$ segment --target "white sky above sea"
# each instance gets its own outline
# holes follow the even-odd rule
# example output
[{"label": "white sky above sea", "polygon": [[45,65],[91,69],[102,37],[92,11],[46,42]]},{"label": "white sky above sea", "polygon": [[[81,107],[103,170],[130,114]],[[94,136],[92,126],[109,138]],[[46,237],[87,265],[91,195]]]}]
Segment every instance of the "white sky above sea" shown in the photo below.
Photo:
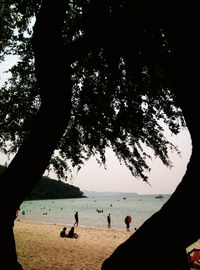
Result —
[{"label": "white sky above sea", "polygon": [[[185,173],[186,169],[191,153],[192,148],[190,135],[187,129],[183,129],[178,135],[170,137],[169,131],[166,131],[168,139],[176,145],[181,153],[181,157],[175,153],[171,153],[170,158],[174,166],[171,169],[166,167],[158,158],[153,158],[151,164],[151,171],[148,176],[150,185],[144,182],[140,179],[137,179],[132,176],[129,170],[125,166],[120,164],[112,150],[108,149],[106,154],[107,162],[107,168],[105,171],[104,167],[100,167],[95,158],[91,158],[78,173],[70,184],[77,186],[82,190],[95,191],[131,192],[135,192],[139,194],[171,194],[176,188]],[[0,64],[0,86],[8,77],[10,75],[3,72],[10,68],[15,62],[17,58],[12,56],[7,58],[5,63]],[[4,165],[7,159],[7,158],[0,153],[0,164]],[[49,177],[55,178],[55,174],[50,173]]]},{"label": "white sky above sea", "polygon": [[148,175],[150,185],[140,179],[137,179],[133,177],[128,169],[125,165],[121,165],[112,150],[110,148],[107,152],[107,170],[99,166],[94,159],[89,160],[87,164],[83,167],[77,175],[72,184],[79,186],[81,190],[103,191],[130,192],[135,192],[139,194],[171,194],[176,188],[185,173],[186,169],[191,153],[191,142],[190,135],[187,129],[185,129],[179,134],[171,140],[176,145],[177,145],[182,155],[177,155],[177,153],[171,153],[170,158],[173,164],[173,168],[169,168],[164,165],[160,159],[156,158],[152,158],[150,165],[151,171]]}]

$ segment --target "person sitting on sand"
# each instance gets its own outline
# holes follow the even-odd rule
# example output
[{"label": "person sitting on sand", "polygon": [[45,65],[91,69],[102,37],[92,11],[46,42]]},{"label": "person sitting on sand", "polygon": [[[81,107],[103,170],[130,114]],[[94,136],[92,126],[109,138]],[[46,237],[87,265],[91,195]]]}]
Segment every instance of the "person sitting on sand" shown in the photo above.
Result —
[{"label": "person sitting on sand", "polygon": [[60,237],[68,237],[67,232],[66,233],[67,228],[65,227],[63,227],[63,229],[60,233]]},{"label": "person sitting on sand", "polygon": [[76,233],[75,234],[74,227],[72,227],[68,233],[68,237],[71,238],[78,238],[79,235]]}]

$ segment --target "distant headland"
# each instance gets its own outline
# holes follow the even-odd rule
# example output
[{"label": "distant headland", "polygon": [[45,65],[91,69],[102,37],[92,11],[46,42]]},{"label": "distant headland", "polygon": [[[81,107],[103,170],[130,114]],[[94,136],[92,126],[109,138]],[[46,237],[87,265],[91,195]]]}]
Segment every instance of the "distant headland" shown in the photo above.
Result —
[{"label": "distant headland", "polygon": [[[59,180],[52,179],[48,177],[42,177],[39,182],[32,190],[27,197],[26,200],[32,200],[53,199],[58,199],[77,198],[83,198],[87,196],[77,187],[64,182]],[[1,165],[0,166],[0,174],[4,171],[6,167]]]}]

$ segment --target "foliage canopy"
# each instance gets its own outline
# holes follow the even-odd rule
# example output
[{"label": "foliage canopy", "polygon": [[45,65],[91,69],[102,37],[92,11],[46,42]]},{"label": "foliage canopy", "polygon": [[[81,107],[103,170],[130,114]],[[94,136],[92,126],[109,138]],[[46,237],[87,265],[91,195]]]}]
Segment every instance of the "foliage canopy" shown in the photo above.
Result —
[{"label": "foliage canopy", "polygon": [[[171,50],[168,40],[167,34],[161,26],[153,24],[149,25],[145,15],[141,16],[141,7],[149,1],[76,1],[69,1],[66,15],[65,28],[63,32],[63,38],[66,48],[66,65],[70,63],[73,84],[71,100],[72,104],[71,119],[51,161],[53,166],[59,177],[64,178],[70,170],[69,160],[73,167],[80,168],[83,163],[92,156],[95,155],[100,163],[106,164],[105,149],[111,147],[120,161],[125,163],[133,175],[147,181],[145,171],[150,169],[147,163],[149,157],[145,146],[152,148],[155,155],[159,157],[165,165],[170,166],[168,150],[175,147],[164,137],[163,123],[167,125],[173,134],[177,134],[184,125],[184,121],[181,110],[176,106],[175,99],[170,90],[170,86],[165,76],[165,60],[171,56]],[[31,43],[31,26],[40,5],[40,1],[3,1],[1,11],[4,16],[0,25],[1,37],[0,53],[2,61],[5,54],[16,54],[20,57],[18,63],[10,69],[12,77],[0,88],[0,147],[6,154],[15,153],[30,130],[33,119],[37,112],[40,105],[40,99],[37,83],[34,72],[34,61]],[[133,11],[135,16],[131,16]]]}]

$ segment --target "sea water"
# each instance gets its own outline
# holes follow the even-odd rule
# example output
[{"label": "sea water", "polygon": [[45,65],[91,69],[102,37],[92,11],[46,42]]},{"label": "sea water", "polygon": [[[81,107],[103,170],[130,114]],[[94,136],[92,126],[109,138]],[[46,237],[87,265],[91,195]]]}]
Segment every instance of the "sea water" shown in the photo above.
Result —
[{"label": "sea water", "polygon": [[107,228],[107,216],[110,212],[111,218],[111,228],[118,229],[124,229],[125,227],[124,219],[128,215],[132,215],[131,229],[138,228],[142,225],[142,223],[150,217],[162,207],[165,202],[169,199],[170,195],[165,195],[161,198],[156,198],[156,195],[134,195],[136,194],[124,197],[120,196],[101,196],[86,198],[40,200],[25,201],[21,204],[19,218],[28,220],[58,224],[63,224],[67,226],[72,226],[74,223],[74,215],[76,211],[78,211],[79,217],[79,226],[103,228]]}]

